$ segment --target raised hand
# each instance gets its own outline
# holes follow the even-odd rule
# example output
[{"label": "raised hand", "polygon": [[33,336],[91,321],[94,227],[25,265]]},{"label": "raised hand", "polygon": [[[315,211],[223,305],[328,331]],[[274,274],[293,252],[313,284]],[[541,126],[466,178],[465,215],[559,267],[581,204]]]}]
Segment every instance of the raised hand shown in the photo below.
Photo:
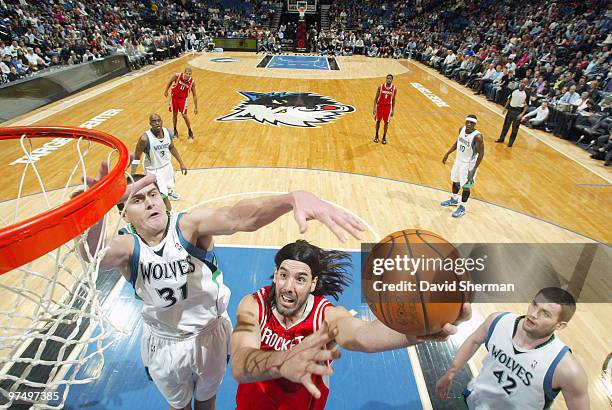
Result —
[{"label": "raised hand", "polygon": [[109,165],[108,161],[102,161],[102,162],[99,168],[97,176],[94,178],[90,176],[86,176],[85,181],[88,187],[90,187],[94,185],[101,180],[108,174],[109,170]]},{"label": "raised hand", "polygon": [[343,230],[347,231],[358,240],[362,238],[361,232],[365,230],[362,224],[357,219],[346,212],[320,199],[311,193],[304,191],[297,191],[292,193],[294,200],[294,217],[299,227],[300,233],[306,232],[307,228],[307,221],[312,220],[317,220],[323,223],[343,242],[347,240]]},{"label": "raised hand", "polygon": [[[153,174],[149,173],[138,181],[132,184],[128,184],[126,191],[123,196],[119,199],[118,203],[125,202],[131,194],[139,191],[139,190],[152,183],[155,183],[157,177]],[[95,177],[86,176],[85,181],[88,187],[91,187],[104,178],[108,174],[109,170],[109,165],[108,161],[102,161],[102,162],[99,168],[97,176]],[[79,190],[70,195],[73,197],[83,192],[83,190]]]},{"label": "raised hand", "polygon": [[333,369],[322,362],[339,358],[342,354],[337,350],[327,350],[326,345],[332,341],[337,335],[337,328],[332,330],[329,327],[324,321],[321,329],[315,333],[307,337],[298,345],[289,350],[285,359],[279,370],[282,377],[296,383],[300,383],[317,399],[322,395],[313,382],[312,375],[333,375]]},{"label": "raised hand", "polygon": [[125,192],[123,196],[119,199],[118,203],[124,202],[128,199],[130,195],[139,191],[143,188],[148,185],[156,182],[156,176],[151,173],[147,173],[144,177],[132,184],[128,184]]}]

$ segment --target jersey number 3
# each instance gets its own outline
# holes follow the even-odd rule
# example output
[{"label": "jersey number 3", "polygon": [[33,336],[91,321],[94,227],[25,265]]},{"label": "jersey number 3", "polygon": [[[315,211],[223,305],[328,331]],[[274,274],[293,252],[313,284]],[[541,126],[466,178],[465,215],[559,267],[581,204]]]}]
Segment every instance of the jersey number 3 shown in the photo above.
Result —
[{"label": "jersey number 3", "polygon": [[[502,386],[503,389],[509,396],[515,388],[516,388],[517,384],[514,378],[513,378],[508,375],[506,375],[506,381],[508,382],[507,384]],[[502,371],[494,371],[493,373],[497,379],[499,384],[503,384],[503,380],[504,372]]]},{"label": "jersey number 3", "polygon": [[[160,297],[169,302],[169,303],[166,307],[170,307],[177,303],[177,299],[175,296],[175,290],[172,288],[164,288],[160,289],[155,289]],[[188,294],[187,291],[187,283],[179,288],[181,295],[182,299],[185,300]]]}]

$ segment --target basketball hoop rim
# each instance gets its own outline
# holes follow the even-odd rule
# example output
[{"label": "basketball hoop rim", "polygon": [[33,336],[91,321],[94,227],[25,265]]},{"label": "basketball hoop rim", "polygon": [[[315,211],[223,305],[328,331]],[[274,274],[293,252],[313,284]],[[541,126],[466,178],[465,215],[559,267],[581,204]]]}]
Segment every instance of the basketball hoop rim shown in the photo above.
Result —
[{"label": "basketball hoop rim", "polygon": [[14,224],[0,229],[0,275],[25,264],[55,249],[79,235],[98,221],[115,205],[125,192],[127,183],[124,175],[129,163],[129,153],[124,143],[116,137],[101,131],[75,127],[37,126],[19,126],[17,127],[0,127],[0,140],[20,139],[24,134],[29,138],[83,138],[118,150],[119,159],[115,167],[100,181],[81,194],[56,207]]}]

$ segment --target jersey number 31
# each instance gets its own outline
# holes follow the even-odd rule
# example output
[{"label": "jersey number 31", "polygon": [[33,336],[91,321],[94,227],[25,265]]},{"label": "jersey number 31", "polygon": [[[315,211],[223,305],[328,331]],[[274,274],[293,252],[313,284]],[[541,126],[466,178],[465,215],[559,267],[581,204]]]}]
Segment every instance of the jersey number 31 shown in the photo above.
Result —
[{"label": "jersey number 31", "polygon": [[[169,288],[155,289],[160,297],[169,302],[169,303],[166,307],[170,307],[177,303],[177,299],[175,296],[175,289],[167,287]],[[187,283],[186,283],[178,289],[180,291],[182,299],[185,300],[188,294],[187,289]]]}]

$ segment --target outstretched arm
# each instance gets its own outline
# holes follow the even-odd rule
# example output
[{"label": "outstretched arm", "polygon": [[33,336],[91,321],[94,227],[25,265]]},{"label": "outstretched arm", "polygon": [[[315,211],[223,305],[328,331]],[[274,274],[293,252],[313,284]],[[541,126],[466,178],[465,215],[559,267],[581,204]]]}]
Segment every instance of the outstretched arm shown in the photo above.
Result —
[{"label": "outstretched arm", "polygon": [[167,97],[168,97],[168,91],[172,84],[177,80],[178,76],[177,74],[174,74],[171,78],[169,82],[167,84],[164,91],[164,96]]},{"label": "outstretched arm", "polygon": [[[109,248],[104,255],[100,262],[99,269],[102,271],[114,268],[118,269],[125,277],[129,271],[128,264],[131,256],[133,252],[134,240],[131,235],[115,236],[109,244]],[[101,247],[98,243],[105,240],[105,227],[104,218],[88,229],[86,242],[81,241],[77,238],[76,242],[78,251],[84,261],[91,262]]]},{"label": "outstretched arm", "polygon": [[250,383],[279,378],[285,378],[297,383],[302,383],[307,390],[316,398],[320,398],[320,392],[312,382],[312,375],[330,375],[334,372],[332,368],[319,363],[340,357],[340,352],[325,349],[326,345],[333,340],[334,334],[325,326],[315,333],[306,338],[298,345],[284,351],[264,351],[260,350],[261,343],[258,319],[258,304],[252,296],[248,295],[242,299],[237,311],[237,324],[231,338],[231,349],[232,371],[233,377],[240,383]]},{"label": "outstretched arm", "polygon": [[492,314],[466,339],[457,352],[451,366],[444,375],[438,381],[436,385],[436,397],[440,400],[446,400],[453,379],[460,370],[471,358],[485,341],[490,327],[495,318],[500,314],[498,313]]},{"label": "outstretched arm", "polygon": [[338,328],[338,334],[335,340],[339,345],[348,350],[372,353],[395,349],[410,346],[418,342],[416,337],[402,334],[395,331],[387,327],[377,320],[371,321],[366,321],[352,316],[344,307],[339,306],[328,308],[325,313],[326,317],[325,319],[332,329]]},{"label": "outstretched arm", "polygon": [[[100,269],[103,270],[111,268],[116,268],[124,273],[128,271],[128,262],[133,251],[134,243],[131,235],[115,236],[110,242],[109,247],[100,263]],[[78,243],[78,250],[82,258],[89,262],[96,254],[101,247],[100,242],[104,240],[105,235],[105,231],[104,217],[91,227],[87,234],[86,243],[82,242]],[[135,183],[128,186],[124,195],[118,202],[124,202],[132,192],[136,192],[145,186],[155,181],[154,175],[148,175]],[[90,187],[94,185],[101,180],[108,174],[109,166],[107,161],[103,161],[96,177],[87,177],[85,183]],[[74,193],[73,197],[82,193],[82,190]]]},{"label": "outstretched arm", "polygon": [[[325,313],[326,320],[329,324],[331,330],[338,329],[338,334],[335,339],[339,345],[349,350],[371,353],[384,351],[407,347],[421,342],[421,338],[415,336],[403,334],[391,329],[378,320],[370,321],[366,321],[352,316],[344,307],[339,306],[328,308]],[[471,316],[471,308],[469,304],[465,304],[463,310],[460,320],[453,324],[446,324],[443,329],[440,335],[436,335],[435,340],[440,340],[450,335],[454,334],[457,330],[455,325],[467,319]],[[428,337],[423,337],[422,340],[428,340]]]},{"label": "outstretched arm", "polygon": [[185,216],[180,223],[181,230],[192,234],[191,239],[198,240],[205,236],[228,235],[238,232],[252,232],[271,223],[283,215],[293,210],[295,219],[302,234],[307,230],[307,221],[315,219],[323,223],[342,241],[346,241],[343,229],[358,239],[362,238],[360,232],[364,230],[361,224],[356,218],[320,199],[311,193],[304,191],[296,191],[291,193],[243,200],[230,207],[225,207],[217,209],[196,209]]},{"label": "outstretched arm", "polygon": [[232,372],[234,378],[240,383],[248,383],[281,377],[280,376],[280,367],[284,357],[284,352],[268,351],[260,351],[260,332],[258,320],[258,305],[252,295],[247,295],[241,300],[237,313],[237,325],[233,332],[231,339],[231,350]]}]

